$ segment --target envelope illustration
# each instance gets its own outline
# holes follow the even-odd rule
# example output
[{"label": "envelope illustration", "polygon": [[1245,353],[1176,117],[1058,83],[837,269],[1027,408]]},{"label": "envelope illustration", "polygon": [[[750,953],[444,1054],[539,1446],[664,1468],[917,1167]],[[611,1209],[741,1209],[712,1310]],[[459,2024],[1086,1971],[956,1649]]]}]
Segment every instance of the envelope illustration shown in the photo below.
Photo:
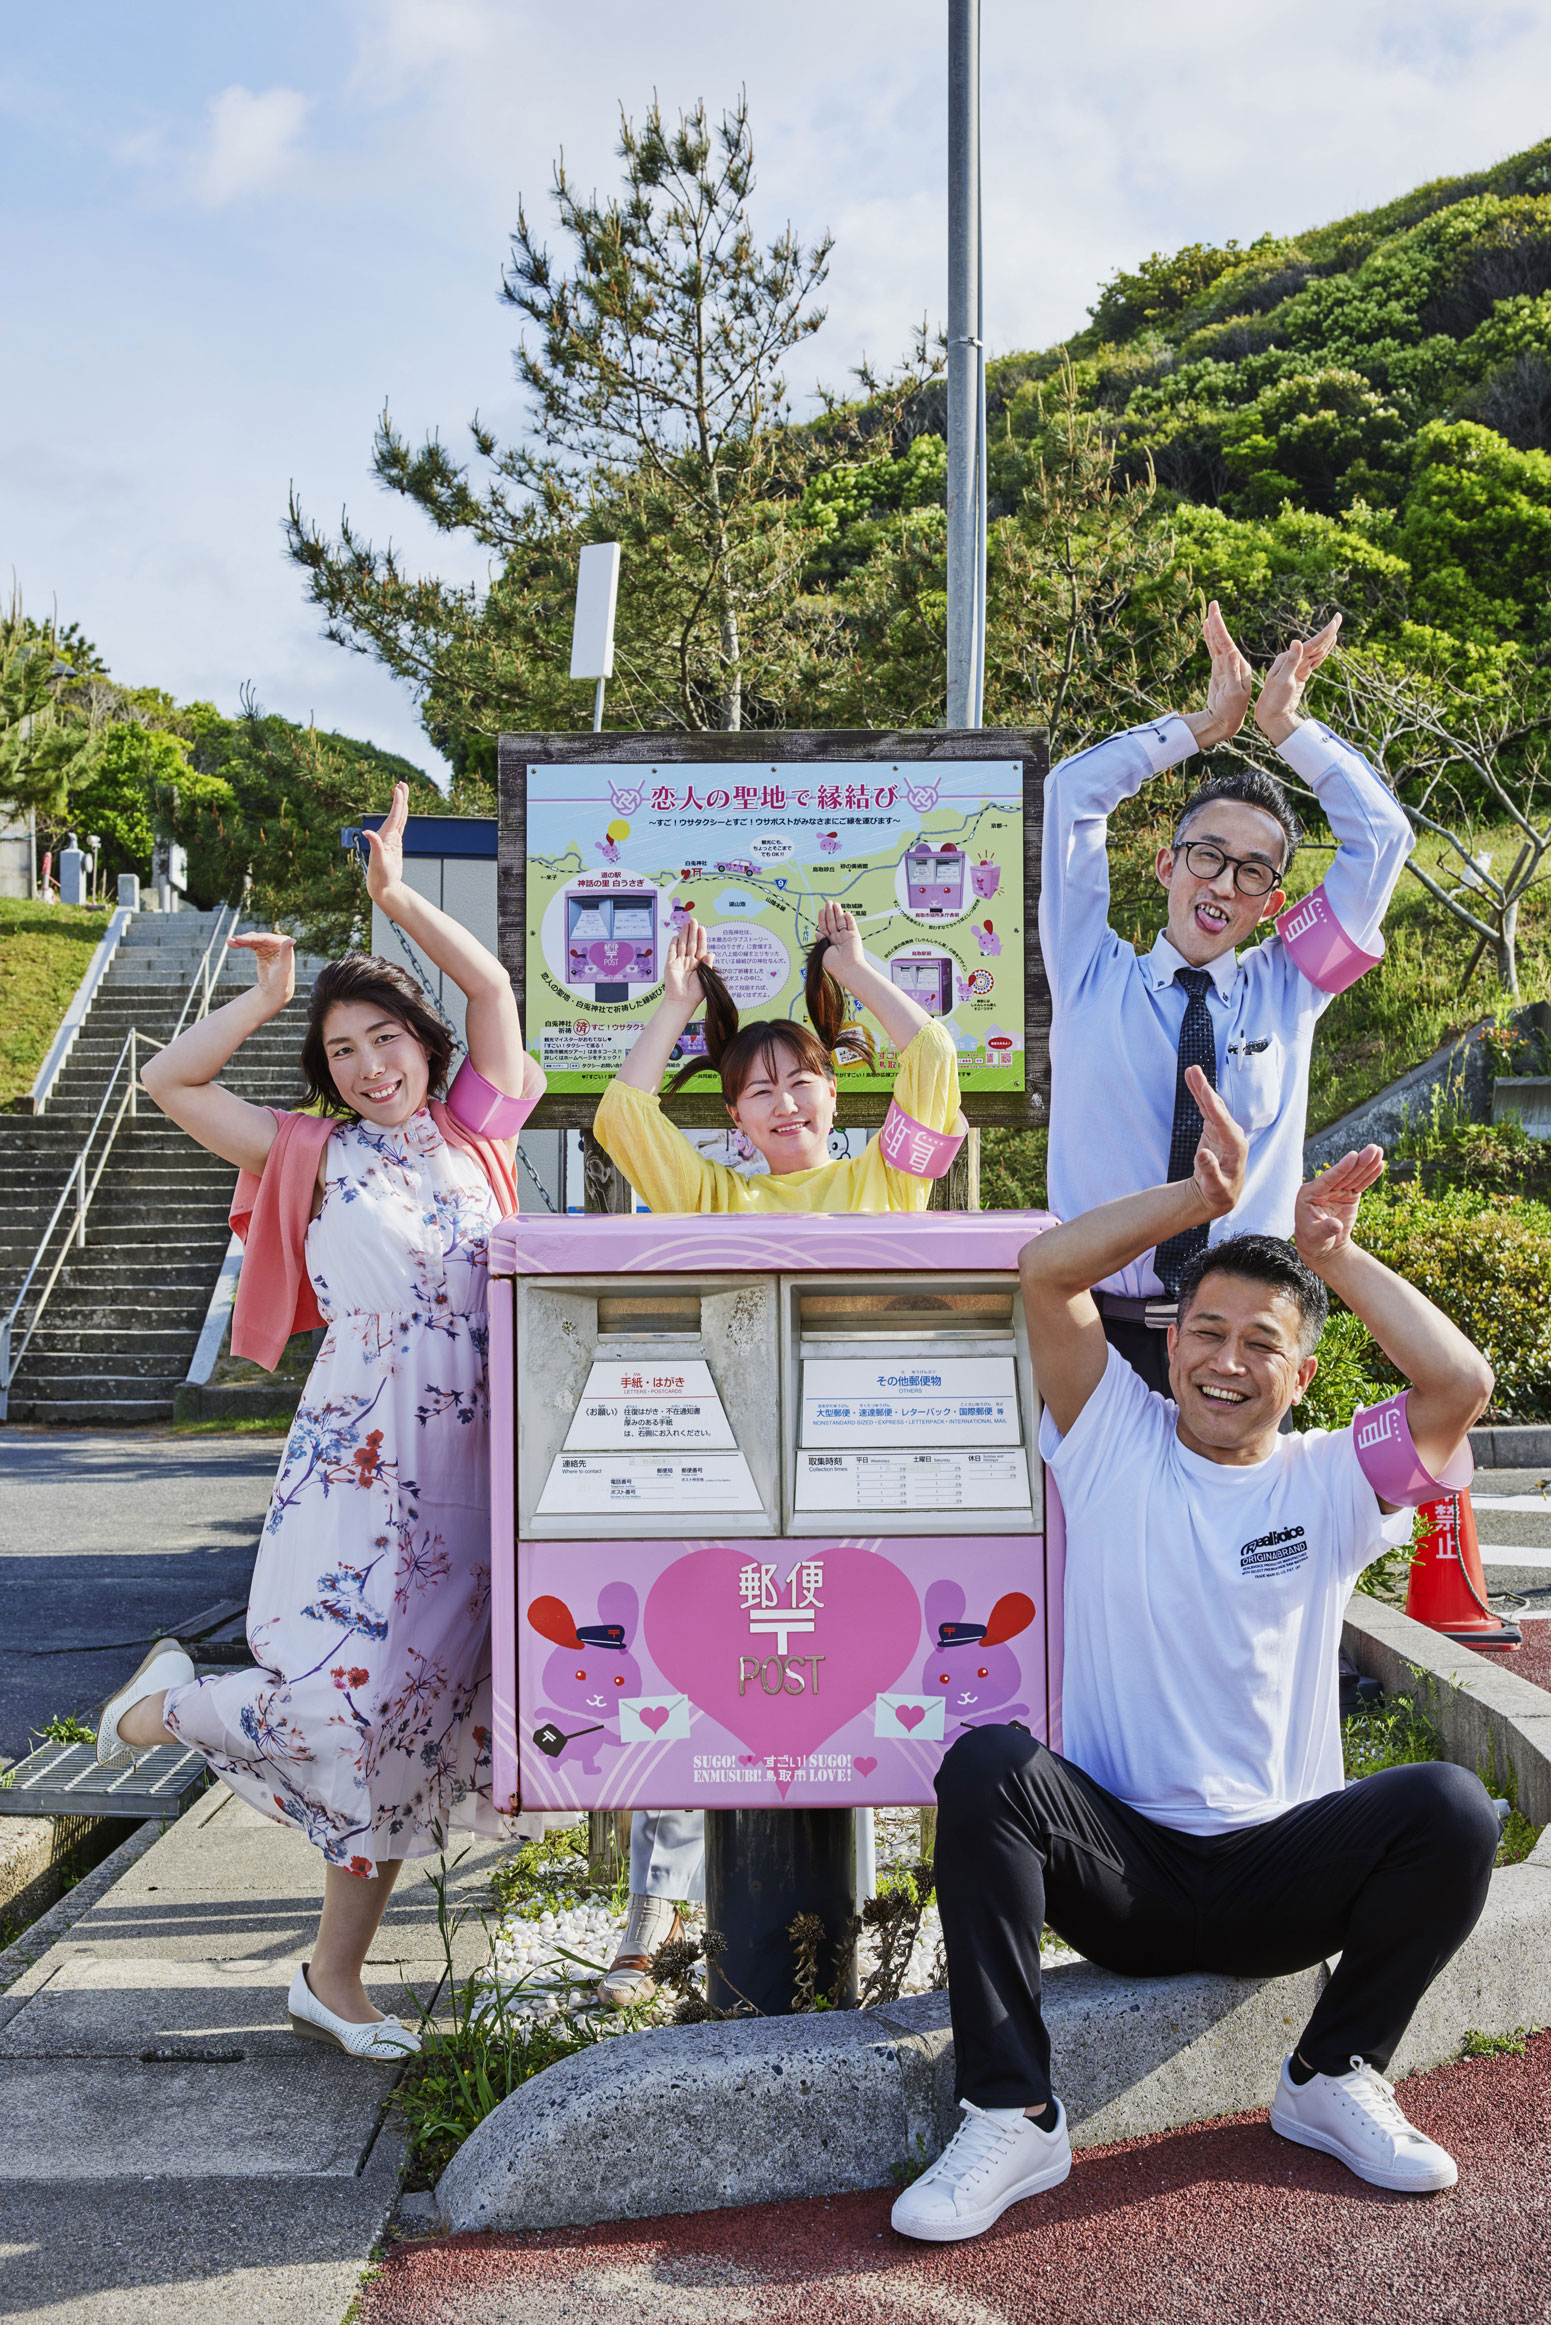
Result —
[{"label": "envelope illustration", "polygon": [[928,1698],[896,1693],[883,1693],[876,1698],[874,1732],[877,1737],[903,1741],[942,1741],[944,1736],[945,1697],[939,1695]]},{"label": "envelope illustration", "polygon": [[686,1695],[679,1693],[637,1698],[622,1698],[619,1703],[621,1744],[688,1739],[691,1735],[689,1702]]}]

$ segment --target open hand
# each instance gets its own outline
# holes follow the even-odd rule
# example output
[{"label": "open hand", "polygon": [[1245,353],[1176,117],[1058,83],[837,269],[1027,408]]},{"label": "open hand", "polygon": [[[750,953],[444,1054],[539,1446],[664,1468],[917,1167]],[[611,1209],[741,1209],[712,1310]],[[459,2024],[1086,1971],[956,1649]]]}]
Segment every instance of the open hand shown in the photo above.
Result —
[{"label": "open hand", "polygon": [[403,836],[408,816],[408,784],[400,781],[395,787],[390,806],[379,831],[363,830],[368,850],[366,885],[372,901],[391,916],[391,893],[403,883]]},{"label": "open hand", "polygon": [[714,956],[709,948],[706,930],[691,917],[671,935],[666,951],[664,966],[664,995],[666,1000],[691,1012],[703,1003],[704,993],[697,972],[699,964],[714,967]]},{"label": "open hand", "polygon": [[1228,630],[1217,601],[1210,601],[1201,632],[1211,658],[1206,710],[1186,717],[1199,745],[1205,749],[1228,739],[1241,728],[1249,707],[1253,684],[1253,669]]},{"label": "open hand", "polygon": [[1335,647],[1342,619],[1338,612],[1312,639],[1296,640],[1273,661],[1263,680],[1255,708],[1255,722],[1273,744],[1280,744],[1301,722],[1298,714],[1303,692],[1308,680]]},{"label": "open hand", "polygon": [[1295,1201],[1294,1236],[1299,1256],[1318,1274],[1349,1244],[1363,1193],[1381,1177],[1385,1166],[1382,1148],[1372,1144],[1359,1151],[1353,1151],[1300,1188]]},{"label": "open hand", "polygon": [[291,1000],[295,987],[295,950],[293,938],[276,932],[251,932],[229,938],[229,948],[251,951],[255,959],[257,986],[273,1013],[278,1014]]},{"label": "open hand", "polygon": [[849,987],[852,975],[866,966],[860,928],[854,914],[839,902],[827,901],[820,908],[817,927],[819,936],[827,938],[829,948],[824,957],[824,968],[837,977],[841,984]]},{"label": "open hand", "polygon": [[1186,1082],[1203,1116],[1203,1127],[1194,1162],[1193,1183],[1211,1218],[1225,1215],[1233,1209],[1242,1191],[1247,1157],[1248,1138],[1199,1067],[1187,1068]]}]

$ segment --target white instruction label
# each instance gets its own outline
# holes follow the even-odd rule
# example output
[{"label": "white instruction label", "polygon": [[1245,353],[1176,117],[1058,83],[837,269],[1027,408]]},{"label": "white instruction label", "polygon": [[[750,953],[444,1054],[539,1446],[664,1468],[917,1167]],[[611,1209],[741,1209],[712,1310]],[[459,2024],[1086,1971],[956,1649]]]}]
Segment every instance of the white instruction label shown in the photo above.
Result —
[{"label": "white instruction label", "polygon": [[802,1443],[809,1446],[852,1447],[963,1445],[1019,1445],[1020,1437],[1014,1360],[1010,1357],[806,1359],[802,1369]]},{"label": "white instruction label", "polygon": [[797,1511],[845,1513],[854,1511],[1029,1510],[1031,1501],[1027,1462],[1021,1450],[862,1453],[852,1452],[824,1453],[803,1449],[798,1454],[795,1502]]},{"label": "white instruction label", "polygon": [[731,1451],[737,1444],[704,1359],[670,1360],[626,1363],[595,1361],[565,1441],[565,1451],[675,1448]]},{"label": "white instruction label", "polygon": [[563,1450],[553,1462],[537,1509],[540,1516],[631,1510],[668,1513],[731,1512],[758,1513],[762,1506],[746,1460],[741,1452],[688,1456],[665,1456],[643,1453],[571,1453]]}]

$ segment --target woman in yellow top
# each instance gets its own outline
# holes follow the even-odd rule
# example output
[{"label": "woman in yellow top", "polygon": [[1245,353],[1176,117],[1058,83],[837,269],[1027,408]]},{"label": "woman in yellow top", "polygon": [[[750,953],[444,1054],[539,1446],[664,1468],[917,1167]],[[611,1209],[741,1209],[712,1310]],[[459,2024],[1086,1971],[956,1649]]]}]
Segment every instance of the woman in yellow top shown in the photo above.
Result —
[{"label": "woman in yellow top", "polygon": [[[742,1027],[700,925],[691,918],[671,937],[666,956],[663,998],[598,1105],[594,1136],[654,1212],[815,1211],[898,1212],[926,1208],[932,1177],[891,1164],[877,1138],[857,1157],[833,1162],[827,1150],[837,1103],[836,1064],[845,1057],[871,1062],[872,1041],[858,1026],[846,1024],[846,992],[872,1013],[899,1053],[891,1129],[901,1117],[940,1140],[963,1133],[954,1043],[946,1028],[866,961],[856,919],[842,904],[824,903],[807,969],[806,994],[813,1030],[787,1019],[758,1020]],[[661,1112],[659,1090],[675,1046],[693,1017],[704,1011],[707,1055],[684,1066],[669,1086],[669,1096],[700,1071],[717,1070],[731,1121],[768,1163],[768,1176],[749,1176],[701,1156]]]},{"label": "woman in yellow top", "polygon": [[[814,1030],[781,1018],[739,1026],[737,1010],[715,968],[703,928],[689,919],[668,944],[663,999],[599,1104],[594,1135],[655,1212],[910,1211],[927,1207],[932,1181],[920,1164],[942,1167],[948,1146],[962,1131],[955,1047],[947,1030],[866,961],[855,916],[838,903],[824,903],[806,970],[806,999]],[[652,1999],[651,1955],[680,1930],[675,1900],[705,1894],[701,1813],[658,1809],[632,1818],[630,1910],[618,1953],[598,1989],[600,2000],[618,2005]],[[718,1071],[730,1119],[769,1164],[769,1175],[750,1177],[701,1156],[661,1112],[658,1091],[677,1041],[703,1009],[707,1052],[676,1074],[669,1095],[701,1070]],[[890,1121],[859,1157],[832,1162],[827,1152],[837,1103],[836,1064],[844,1056],[871,1062],[871,1037],[850,1024],[842,988],[871,1011],[900,1054]],[[917,1169],[896,1168],[885,1158],[884,1140]]]}]

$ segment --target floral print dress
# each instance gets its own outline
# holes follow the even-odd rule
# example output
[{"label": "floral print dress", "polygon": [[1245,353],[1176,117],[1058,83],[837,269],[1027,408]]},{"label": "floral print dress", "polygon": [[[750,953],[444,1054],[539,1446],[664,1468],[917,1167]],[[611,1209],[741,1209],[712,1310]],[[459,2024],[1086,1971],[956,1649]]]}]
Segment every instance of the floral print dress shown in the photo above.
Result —
[{"label": "floral print dress", "polygon": [[454,1825],[496,1834],[504,1828],[491,1802],[487,1338],[487,1240],[499,1207],[478,1162],[448,1147],[426,1109],[393,1130],[352,1122],[327,1140],[325,1202],[306,1235],[306,1266],[328,1328],[288,1438],[261,1539],[249,1606],[248,1641],[257,1666],[169,1691],[165,1722],[249,1802],[300,1827],[330,1862],[367,1876],[378,1861],[439,1852]]}]

